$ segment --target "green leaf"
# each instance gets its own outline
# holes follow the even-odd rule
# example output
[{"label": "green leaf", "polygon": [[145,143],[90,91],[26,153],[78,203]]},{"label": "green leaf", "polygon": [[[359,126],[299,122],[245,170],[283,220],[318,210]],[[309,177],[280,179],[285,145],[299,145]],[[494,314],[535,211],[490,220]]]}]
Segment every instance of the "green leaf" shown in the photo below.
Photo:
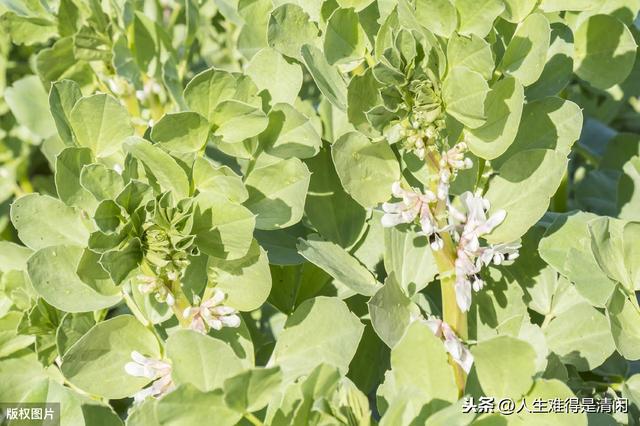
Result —
[{"label": "green leaf", "polygon": [[391,372],[398,395],[404,392],[411,392],[411,398],[415,398],[423,404],[434,399],[451,402],[456,401],[458,392],[455,383],[453,369],[448,362],[444,346],[441,340],[435,336],[427,326],[416,320],[411,324],[402,338],[395,346],[391,353]]},{"label": "green leaf", "polygon": [[336,107],[344,112],[347,107],[347,87],[345,82],[336,67],[330,66],[325,57],[322,51],[313,45],[306,44],[301,47],[302,59],[308,70],[322,94]]},{"label": "green leaf", "polygon": [[540,256],[550,265],[573,282],[580,293],[595,306],[604,307],[615,289],[615,285],[598,266],[591,248],[591,239],[588,224],[598,216],[589,213],[580,212],[572,215],[558,217],[550,226],[541,241],[539,247]]},{"label": "green leaf", "polygon": [[389,275],[393,274],[398,284],[407,295],[411,297],[427,286],[435,277],[438,271],[432,251],[429,246],[427,238],[409,230],[403,230],[393,227],[384,229],[384,262],[385,270]]},{"label": "green leaf", "polygon": [[227,295],[226,304],[241,311],[251,311],[259,308],[266,300],[271,289],[271,278],[266,251],[254,240],[245,256],[235,260],[224,260],[213,257],[209,257],[209,270],[216,278],[217,287]]},{"label": "green leaf", "polygon": [[308,230],[301,223],[291,227],[278,230],[265,231],[256,229],[254,233],[255,237],[263,248],[268,252],[269,261],[271,265],[298,265],[303,263],[304,259],[298,254],[296,245],[297,243],[297,238],[307,236]]},{"label": "green leaf", "polygon": [[233,351],[225,342],[190,330],[179,330],[172,334],[167,341],[167,356],[172,362],[172,377],[177,384],[191,384],[203,392],[221,388],[225,380],[237,374],[243,370],[242,364]]},{"label": "green leaf", "polygon": [[609,320],[612,335],[618,351],[625,359],[632,360],[636,360],[640,359],[640,311],[637,305],[623,291],[619,290],[614,293],[610,301],[606,312]]},{"label": "green leaf", "polygon": [[115,199],[119,193],[124,189],[124,183],[122,177],[114,170],[108,168],[102,164],[98,163],[85,165],[80,172],[80,185],[88,191],[99,201]]},{"label": "green leaf", "polygon": [[263,48],[256,53],[248,64],[245,71],[255,83],[259,90],[268,90],[272,104],[283,103],[293,104],[302,86],[303,79],[303,75],[301,66],[295,62],[289,63],[277,50],[270,48]]},{"label": "green leaf", "polygon": [[[518,414],[518,418],[521,420],[523,425],[530,426],[536,426],[542,424],[565,426],[587,425],[587,415],[584,413],[571,413],[567,412],[563,413],[558,412],[540,413],[533,413],[524,409],[522,414]],[[531,390],[525,397],[526,401],[532,401],[537,399],[544,400],[548,400],[558,398],[563,401],[575,396],[569,387],[564,383],[558,380],[546,380],[538,378],[535,382]]]},{"label": "green leaf", "polygon": [[85,86],[93,84],[94,74],[88,63],[75,57],[74,52],[74,37],[64,37],[57,40],[51,47],[43,49],[35,56],[35,67],[37,72],[46,88],[49,88],[53,82],[65,79],[75,80],[80,86]]},{"label": "green leaf", "polygon": [[180,153],[198,152],[204,147],[207,142],[209,134],[209,124],[205,118],[198,113],[185,111],[187,112],[170,113],[163,116],[153,127],[151,131],[151,139],[167,150]]},{"label": "green leaf", "polygon": [[213,193],[219,196],[223,196],[233,202],[242,203],[248,199],[248,193],[241,178],[227,166],[216,166],[212,161],[205,157],[197,157],[194,163],[193,170],[193,180],[196,189],[201,192]]},{"label": "green leaf", "polygon": [[549,13],[554,12],[569,10],[570,11],[587,11],[592,9],[596,7],[596,5],[600,3],[599,0],[542,0],[540,3],[539,8],[545,12]]},{"label": "green leaf", "polygon": [[283,313],[290,314],[304,301],[318,295],[322,290],[333,278],[320,268],[309,262],[302,263],[305,260],[301,257],[301,264],[295,265],[270,265],[273,284],[271,292],[269,296],[269,303],[274,306]]},{"label": "green leaf", "polygon": [[455,5],[458,11],[459,21],[458,32],[463,35],[469,35],[474,34],[484,39],[491,30],[495,20],[505,9],[503,1],[497,0],[456,0]]},{"label": "green leaf", "polygon": [[544,15],[537,13],[526,18],[518,27],[507,47],[500,65],[500,69],[504,72],[517,78],[524,86],[528,86],[536,82],[540,76],[544,68],[546,62],[550,39],[550,27],[549,22]]},{"label": "green leaf", "polygon": [[[35,393],[43,387],[47,385],[49,379],[46,375],[44,368],[33,353],[28,353],[12,358],[3,358],[0,362],[0,375],[3,379],[0,383],[0,395],[13,401],[21,401],[28,400],[30,394]],[[38,399],[42,400],[42,396]]]},{"label": "green leaf", "polygon": [[81,208],[88,212],[93,212],[97,206],[96,200],[92,194],[81,185],[80,177],[84,166],[91,164],[93,160],[91,150],[87,148],[78,148],[70,147],[63,150],[58,156],[56,160],[55,181],[58,197],[68,205]]},{"label": "green leaf", "polygon": [[619,211],[619,217],[622,219],[640,221],[640,156],[635,156],[623,165],[623,173],[619,181],[617,191],[617,203]]},{"label": "green leaf", "polygon": [[337,0],[338,5],[343,8],[345,9],[349,8],[353,8],[357,11],[359,12],[364,9],[371,4],[375,0]]},{"label": "green leaf", "polygon": [[337,245],[331,242],[322,240],[317,236],[311,236],[306,240],[298,239],[298,252],[309,261],[324,270],[335,279],[357,293],[367,296],[372,296],[378,289],[380,285],[372,274],[344,249]]},{"label": "green leaf", "polygon": [[255,216],[245,207],[238,203],[229,201],[211,192],[206,192],[198,195],[196,202],[198,207],[193,218],[194,222],[192,233],[197,236],[195,242],[201,251],[213,257],[230,260],[240,258],[246,255],[252,242],[255,223]]},{"label": "green leaf", "polygon": [[[55,307],[67,312],[87,312],[111,307],[120,301],[121,295],[115,287],[104,288],[110,292],[103,293],[101,287],[96,288],[79,276],[79,269],[84,250],[80,247],[69,245],[58,245],[40,249],[30,257],[27,266],[29,277],[35,290],[50,304]],[[92,268],[96,269],[95,263]]]},{"label": "green leaf", "polygon": [[286,56],[300,60],[301,56],[300,51],[304,44],[315,44],[318,37],[318,29],[314,22],[309,19],[309,15],[299,6],[294,4],[287,3],[278,7],[271,12],[271,16],[269,20],[267,36],[269,46],[274,48],[281,53]]},{"label": "green leaf", "polygon": [[411,322],[413,304],[409,298],[398,284],[394,275],[390,275],[385,282],[372,297],[368,303],[368,307],[371,318],[371,323],[377,334],[388,347],[393,348],[400,340]]},{"label": "green leaf", "polygon": [[459,66],[452,69],[444,81],[442,88],[442,97],[447,113],[468,127],[473,128],[477,128],[483,125],[486,121],[485,108],[485,101],[490,88],[481,74],[464,67]]},{"label": "green leaf", "polygon": [[87,243],[91,226],[88,222],[84,220],[77,209],[67,206],[57,199],[45,195],[35,194],[30,194],[19,198],[14,202],[11,208],[11,221],[16,228],[20,239],[27,246],[35,250],[53,245],[66,244],[75,244],[83,246]]},{"label": "green leaf", "polygon": [[0,272],[7,272],[13,270],[20,271],[26,269],[27,261],[33,252],[33,250],[9,241],[0,241]]},{"label": "green leaf", "polygon": [[[447,47],[447,54],[448,66],[453,69],[458,66],[465,67],[472,71],[478,72],[488,81],[493,75],[495,64],[490,44],[483,39],[473,34],[470,36],[462,36],[454,33],[449,40]],[[440,1],[449,1],[447,0],[437,0]]]},{"label": "green leaf", "polygon": [[600,365],[611,355],[615,348],[608,321],[602,313],[587,303],[581,303],[573,306],[557,316],[543,329],[549,348],[560,357],[564,363],[573,365],[580,371],[592,370]]},{"label": "green leaf", "polygon": [[640,253],[637,242],[640,237],[640,222],[626,222],[619,220],[602,217],[590,222],[588,225],[591,236],[591,248],[599,266],[610,278],[620,283],[631,293],[640,287],[640,264],[638,260]]},{"label": "green leaf", "polygon": [[232,100],[225,100],[216,105],[211,122],[214,127],[214,135],[220,137],[223,143],[235,144],[257,135],[267,128],[268,123],[268,119],[261,109],[243,102]]},{"label": "green leaf", "polygon": [[606,15],[596,15],[590,17],[581,24],[575,32],[574,72],[582,79],[599,89],[606,89],[624,80],[632,70],[636,55],[637,46],[632,34],[626,26],[614,17]]},{"label": "green leaf", "polygon": [[4,99],[9,107],[16,120],[40,138],[45,139],[56,134],[56,127],[52,116],[49,110],[49,106],[46,93],[39,78],[35,76],[31,75],[16,81],[4,91]]},{"label": "green leaf", "polygon": [[237,42],[238,50],[244,57],[250,60],[263,48],[268,47],[267,34],[268,23],[273,5],[272,0],[249,0],[238,2],[238,13],[244,21],[239,33]]},{"label": "green leaf", "polygon": [[315,156],[318,152],[322,143],[321,138],[313,124],[308,117],[289,104],[280,103],[274,105],[269,113],[269,123],[266,129],[259,137],[260,143],[268,154],[285,159],[290,157],[307,158]]},{"label": "green leaf", "polygon": [[494,243],[515,241],[520,237],[543,216],[549,205],[550,199],[555,193],[560,183],[568,162],[566,155],[554,151],[543,149],[533,149],[517,153],[499,167],[498,174],[490,183],[486,198],[490,203],[491,208],[488,214],[492,214],[499,210],[505,210],[507,214],[505,220],[490,234],[486,236],[487,241]]},{"label": "green leaf", "polygon": [[273,394],[278,391],[282,380],[282,373],[279,367],[271,368],[257,368],[248,370],[226,380],[224,386],[225,401],[229,407],[241,413],[252,412],[258,411],[266,406],[272,398]]},{"label": "green leaf", "polygon": [[92,311],[85,313],[69,313],[65,314],[56,331],[56,344],[59,356],[64,356],[69,349],[84,335],[96,324]]},{"label": "green leaf", "polygon": [[323,363],[339,368],[342,373],[346,372],[349,364],[355,353],[364,329],[363,325],[359,320],[349,309],[346,304],[337,298],[325,297],[318,297],[303,302],[287,320],[275,346],[272,357],[268,365],[280,366],[283,372],[284,381],[287,382],[300,376],[308,374],[317,366]]},{"label": "green leaf", "polygon": [[573,60],[574,50],[573,41],[574,35],[569,27],[560,22],[551,23],[550,45],[547,52],[546,63],[542,72],[538,80],[527,88],[527,98],[532,100],[542,98],[546,96],[554,96],[567,86],[573,76]]},{"label": "green leaf", "polygon": [[11,11],[5,11],[4,9],[0,19],[0,28],[2,28],[4,34],[10,34],[12,41],[16,44],[35,45],[33,44],[47,43],[47,41],[56,36],[56,27],[55,22],[44,17],[34,16],[22,16]]},{"label": "green leaf", "polygon": [[533,377],[536,371],[535,366],[535,351],[529,343],[509,336],[499,336],[492,339],[483,341],[472,348],[475,369],[481,386],[485,394],[494,396],[498,399],[507,398],[518,400],[523,394],[527,393],[533,384]]},{"label": "green leaf", "polygon": [[125,364],[132,361],[131,354],[134,350],[148,357],[159,359],[160,355],[160,347],[154,334],[130,315],[121,315],[98,324],[92,328],[69,349],[62,359],[62,372],[67,380],[75,386],[91,394],[113,399],[117,399],[129,396],[137,391],[149,382],[148,378],[135,377],[126,373],[124,368]]},{"label": "green leaf", "polygon": [[284,160],[253,170],[247,177],[245,183],[249,192],[249,198],[244,205],[257,215],[256,228],[265,230],[285,228],[300,221],[303,214],[305,200],[310,179],[310,174],[306,166],[299,160],[295,158]]},{"label": "green leaf", "polygon": [[377,132],[368,121],[366,113],[383,101],[382,100],[379,91],[378,83],[373,74],[372,69],[368,69],[361,75],[355,75],[350,81],[348,86],[347,101],[347,111],[349,122],[357,129],[363,133],[372,136]]},{"label": "green leaf", "polygon": [[73,134],[70,122],[70,114],[76,102],[82,98],[82,94],[79,86],[75,81],[69,80],[62,80],[52,84],[49,96],[49,108],[61,139],[68,145],[73,145]]},{"label": "green leaf", "polygon": [[505,10],[502,15],[503,18],[510,22],[517,23],[522,22],[535,8],[537,4],[537,0],[504,0],[505,6]]},{"label": "green leaf", "polygon": [[339,64],[348,63],[362,58],[366,51],[366,35],[359,21],[358,15],[354,9],[346,9],[337,8],[333,13],[327,22],[327,26],[324,32],[324,50],[327,61],[331,64]]},{"label": "green leaf", "polygon": [[480,128],[465,130],[465,140],[472,152],[482,158],[491,160],[503,154],[515,140],[521,120],[524,101],[524,91],[522,86],[515,77],[507,77],[494,84],[485,101],[485,108],[487,120]]},{"label": "green leaf", "polygon": [[458,26],[458,17],[456,9],[450,0],[418,0],[415,5],[415,13],[416,19],[430,31],[436,35],[447,38],[451,36]]},{"label": "green leaf", "polygon": [[141,138],[135,136],[126,139],[124,146],[125,151],[133,156],[144,164],[146,169],[147,173],[153,175],[162,189],[171,191],[178,200],[189,196],[190,190],[190,186],[188,178],[185,172],[171,156],[156,146]]},{"label": "green leaf", "polygon": [[[492,164],[494,168],[500,168],[506,160],[520,152],[531,149],[548,149],[568,155],[574,142],[579,138],[582,130],[583,118],[581,108],[573,102],[554,97],[550,97],[529,103],[524,107],[518,133],[514,141],[503,155],[493,160]],[[531,129],[537,129],[533,133]]]},{"label": "green leaf", "polygon": [[158,401],[155,411],[157,416],[157,424],[161,426],[187,426],[197,424],[205,419],[215,419],[216,426],[233,426],[238,424],[242,417],[241,415],[231,409],[225,404],[223,392],[219,390],[206,393],[201,392],[191,385],[182,385],[165,397]]},{"label": "green leaf", "polygon": [[305,206],[305,213],[313,225],[324,238],[334,242],[344,248],[349,248],[359,240],[365,230],[366,210],[345,192],[333,165],[329,147],[325,146],[318,155],[306,161],[311,173],[310,187]]},{"label": "green leaf", "polygon": [[77,100],[69,116],[69,123],[73,131],[77,145],[90,148],[97,157],[107,157],[119,151],[124,140],[133,134],[133,129],[126,109],[113,97],[103,94],[97,94]]},{"label": "green leaf", "polygon": [[391,185],[400,178],[400,172],[397,161],[390,147],[386,141],[373,142],[360,133],[350,132],[339,138],[332,146],[332,156],[337,173],[344,188],[358,203],[365,207],[371,207],[388,200],[391,196]]},{"label": "green leaf", "polygon": [[184,91],[184,97],[187,104],[191,110],[196,112],[203,116],[211,123],[213,119],[216,106],[223,101],[237,98],[238,84],[235,77],[231,73],[213,68],[211,68],[196,75],[187,85]]}]

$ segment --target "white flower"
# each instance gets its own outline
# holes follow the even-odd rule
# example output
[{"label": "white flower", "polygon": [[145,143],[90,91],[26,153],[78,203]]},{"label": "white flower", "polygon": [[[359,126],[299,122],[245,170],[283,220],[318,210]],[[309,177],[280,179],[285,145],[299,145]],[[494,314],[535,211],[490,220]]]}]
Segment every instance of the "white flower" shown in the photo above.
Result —
[{"label": "white flower", "polygon": [[451,168],[455,171],[460,170],[469,169],[473,167],[473,164],[470,158],[465,158],[464,154],[467,149],[467,145],[463,142],[460,142],[446,152],[442,154],[440,164],[442,168],[447,167]]},{"label": "white flower", "polygon": [[381,222],[384,227],[392,227],[401,224],[414,222],[419,216],[422,220],[430,215],[429,204],[435,201],[436,197],[432,192],[428,191],[424,194],[419,193],[416,189],[406,190],[402,188],[400,182],[394,182],[392,185],[392,193],[395,198],[401,199],[401,201],[394,203],[385,202],[382,206],[384,213]]},{"label": "white flower", "polygon": [[171,365],[164,361],[146,357],[137,351],[132,351],[131,356],[134,362],[128,362],[124,367],[125,372],[131,376],[148,378],[155,381],[150,386],[141,390],[133,395],[135,403],[139,403],[149,397],[158,397],[169,392],[174,386],[171,376]]},{"label": "white flower", "polygon": [[461,311],[465,312],[469,311],[471,304],[472,295],[471,290],[471,284],[469,280],[465,277],[456,280],[455,285],[456,301]]},{"label": "white flower", "polygon": [[511,261],[516,259],[519,255],[518,251],[521,246],[520,242],[510,242],[512,243],[507,243],[492,245],[484,249],[482,254],[480,255],[479,260],[482,264],[487,265],[491,264],[500,265],[506,261]]},{"label": "white flower", "polygon": [[239,327],[241,321],[237,310],[231,307],[222,304],[226,296],[221,290],[216,289],[212,297],[202,303],[197,307],[192,307],[186,308],[183,314],[185,318],[192,316],[190,328],[201,333],[206,334],[207,330],[206,325],[216,330],[220,330],[224,327],[230,327],[234,328]]},{"label": "white flower", "polygon": [[143,294],[147,294],[154,293],[156,299],[160,302],[166,302],[169,306],[173,306],[175,303],[175,297],[164,284],[161,279],[155,276],[141,275],[136,276],[140,283],[138,287],[139,291]]},{"label": "white flower", "polygon": [[443,245],[443,239],[437,234],[447,229],[440,229],[430,207],[431,204],[437,201],[436,195],[432,192],[427,190],[424,194],[420,193],[417,189],[413,188],[406,190],[402,188],[400,182],[395,182],[392,186],[392,193],[395,198],[400,198],[401,201],[394,203],[383,203],[382,208],[385,213],[380,221],[384,227],[391,227],[401,224],[414,223],[418,218],[422,234],[428,237],[430,242],[431,248],[436,251],[442,249]]},{"label": "white flower", "polygon": [[466,373],[470,373],[469,372],[473,363],[473,357],[470,351],[464,345],[452,329],[449,324],[435,317],[430,317],[426,320],[423,320],[431,330],[435,336],[444,340],[444,345],[446,350],[451,356],[453,360],[461,366]]},{"label": "white flower", "polygon": [[494,257],[499,261],[512,254],[514,246],[510,245],[487,247],[480,247],[480,237],[491,232],[496,227],[502,223],[507,213],[503,210],[499,210],[487,218],[487,212],[491,206],[488,201],[479,195],[475,195],[470,192],[465,192],[460,197],[466,213],[456,210],[453,206],[449,206],[450,216],[454,221],[459,222],[458,239],[455,264],[456,281],[455,286],[458,305],[462,311],[468,311],[471,304],[471,290],[480,291],[484,286],[484,282],[479,275],[482,266],[488,264]]}]

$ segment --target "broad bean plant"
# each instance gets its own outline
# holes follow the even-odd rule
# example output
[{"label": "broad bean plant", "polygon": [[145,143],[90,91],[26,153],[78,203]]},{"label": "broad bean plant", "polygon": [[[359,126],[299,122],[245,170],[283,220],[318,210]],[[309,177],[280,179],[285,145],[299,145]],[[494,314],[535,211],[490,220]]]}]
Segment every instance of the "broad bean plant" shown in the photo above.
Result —
[{"label": "broad bean plant", "polygon": [[62,425],[515,425],[640,425],[640,409],[640,243],[640,62],[636,62],[639,0],[0,0],[0,285],[0,403],[59,403]]}]

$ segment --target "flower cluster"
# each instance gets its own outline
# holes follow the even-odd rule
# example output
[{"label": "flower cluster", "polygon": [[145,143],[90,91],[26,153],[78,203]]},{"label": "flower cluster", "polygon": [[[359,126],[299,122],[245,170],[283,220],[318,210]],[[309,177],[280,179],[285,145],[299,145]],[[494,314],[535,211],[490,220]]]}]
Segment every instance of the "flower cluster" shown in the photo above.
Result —
[{"label": "flower cluster", "polygon": [[467,150],[467,143],[461,142],[441,154],[439,165],[439,171],[438,176],[439,180],[438,184],[437,195],[440,200],[447,200],[449,193],[449,188],[451,183],[455,178],[459,171],[469,169],[473,167],[472,160],[464,155]]},{"label": "flower cluster", "polygon": [[[446,225],[439,227],[434,212],[439,197],[427,189],[423,194],[416,188],[404,189],[398,181],[392,185],[392,195],[401,200],[394,203],[385,202],[382,206],[384,213],[381,222],[384,227],[391,227],[401,224],[419,223],[423,234],[429,238],[431,248],[436,251],[443,249],[443,240],[440,233],[449,232],[456,243],[455,264],[457,302],[461,310],[468,311],[471,304],[472,289],[477,292],[485,286],[480,276],[481,269],[491,263],[499,265],[506,261],[514,260],[518,255],[519,243],[510,243],[485,246],[481,245],[481,238],[503,222],[507,212],[500,210],[488,217],[487,213],[490,207],[489,202],[481,196],[468,191],[459,196],[464,210],[460,211],[450,204],[447,195],[448,216]],[[455,152],[444,161],[455,163],[464,163],[463,159]]]},{"label": "flower cluster", "polygon": [[129,362],[125,364],[124,368],[127,374],[137,377],[143,377],[153,380],[151,386],[144,388],[133,395],[135,403],[139,403],[150,397],[157,398],[169,392],[175,387],[171,375],[172,366],[168,362],[152,358],[147,357],[136,351],[132,351],[131,356],[133,362]]},{"label": "flower cluster", "polygon": [[142,274],[138,275],[140,293],[153,294],[158,302],[165,302],[171,306],[175,303],[175,297],[171,291],[172,285],[182,279],[186,270],[190,263],[189,255],[192,251],[195,237],[190,234],[191,224],[191,204],[180,202],[175,208],[170,194],[166,194],[153,204],[154,210],[153,217],[149,218],[142,226],[142,247],[144,255],[144,264],[141,268]]},{"label": "flower cluster", "polygon": [[481,245],[480,238],[489,233],[504,221],[507,213],[503,210],[499,210],[488,218],[487,213],[490,207],[489,201],[479,195],[469,192],[465,192],[459,197],[465,212],[458,211],[454,206],[449,206],[449,217],[455,222],[453,234],[454,238],[457,242],[455,266],[456,279],[455,286],[458,305],[462,311],[468,311],[471,304],[471,290],[478,291],[484,287],[484,282],[479,275],[483,266],[487,266],[491,263],[500,264],[506,260],[514,260],[518,255],[519,243],[504,244],[485,246]]},{"label": "flower cluster", "polygon": [[142,294],[153,294],[157,301],[162,303],[166,303],[172,307],[175,303],[175,297],[162,279],[159,277],[151,275],[140,274],[136,277],[139,283],[138,288]]},{"label": "flower cluster", "polygon": [[187,307],[182,315],[186,318],[191,318],[190,328],[203,334],[207,334],[207,326],[216,330],[220,330],[224,327],[230,327],[234,328],[239,327],[241,321],[237,310],[223,304],[226,296],[221,290],[215,289],[213,295],[208,299],[204,301],[198,306]]},{"label": "flower cluster", "polygon": [[423,318],[419,319],[429,327],[436,337],[442,339],[446,350],[451,356],[454,361],[467,373],[469,373],[474,360],[473,356],[469,350],[458,337],[450,326],[450,325],[434,316],[430,316],[426,319]]},{"label": "flower cluster", "polygon": [[434,204],[438,202],[435,194],[427,190],[423,195],[417,188],[406,189],[402,188],[400,182],[395,182],[392,186],[392,193],[394,197],[401,200],[395,203],[384,202],[382,208],[385,213],[382,218],[382,225],[385,227],[392,227],[401,224],[409,224],[417,221],[420,225],[422,233],[429,238],[430,244],[433,250],[440,250],[443,246],[443,242],[439,235],[444,229],[439,228],[435,217],[433,213]]}]

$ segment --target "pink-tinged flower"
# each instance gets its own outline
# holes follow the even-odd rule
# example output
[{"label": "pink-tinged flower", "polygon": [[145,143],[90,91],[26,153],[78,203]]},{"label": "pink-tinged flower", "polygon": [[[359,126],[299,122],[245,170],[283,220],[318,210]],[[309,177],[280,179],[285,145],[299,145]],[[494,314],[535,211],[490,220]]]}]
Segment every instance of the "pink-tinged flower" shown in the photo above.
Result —
[{"label": "pink-tinged flower", "polygon": [[383,203],[382,208],[385,213],[380,221],[384,227],[392,227],[401,224],[408,224],[418,221],[421,229],[422,234],[428,237],[432,249],[437,251],[443,247],[443,242],[438,233],[445,229],[438,228],[436,220],[431,210],[430,204],[437,202],[437,196],[432,192],[427,190],[424,194],[420,193],[417,189],[413,188],[409,190],[404,189],[399,182],[395,182],[392,186],[392,193],[395,198],[401,199],[401,201],[394,203]]},{"label": "pink-tinged flower", "polygon": [[144,377],[155,381],[150,386],[139,391],[133,395],[136,404],[141,402],[147,398],[152,397],[156,398],[169,392],[175,387],[171,377],[171,365],[167,362],[147,357],[136,351],[132,351],[131,356],[134,362],[128,362],[124,367],[126,373],[135,377]]},{"label": "pink-tinged flower", "polygon": [[222,304],[226,297],[224,293],[219,289],[215,289],[213,296],[211,298],[204,301],[197,307],[192,307],[186,308],[183,315],[187,318],[192,316],[190,328],[203,334],[207,334],[207,326],[216,330],[220,330],[224,327],[230,327],[235,328],[240,326],[241,321],[237,310],[231,307]]},{"label": "pink-tinged flower", "polygon": [[440,169],[439,174],[439,180],[437,188],[437,197],[441,200],[447,200],[448,198],[451,180],[456,176],[459,171],[471,168],[473,165],[471,159],[465,157],[464,154],[468,148],[464,142],[460,142],[450,149],[442,153],[439,165]]},{"label": "pink-tinged flower", "polygon": [[453,169],[454,171],[468,169],[472,168],[473,166],[471,159],[465,157],[464,154],[467,150],[467,146],[464,142],[460,142],[446,152],[442,154],[441,158],[440,165],[443,168],[447,167]]},{"label": "pink-tinged flower", "polygon": [[385,227],[392,227],[401,224],[411,223],[423,215],[428,208],[428,204],[433,202],[437,199],[432,192],[428,191],[424,194],[419,193],[416,189],[412,188],[409,190],[403,189],[399,181],[392,184],[392,193],[395,198],[401,199],[401,201],[394,203],[383,202],[382,208],[385,213],[382,218],[382,225]]},{"label": "pink-tinged flower", "polygon": [[454,361],[468,374],[473,363],[473,355],[458,337],[450,326],[449,324],[435,317],[430,317],[426,320],[423,320],[431,330],[435,336],[444,340],[444,345],[446,350],[451,356]]}]

